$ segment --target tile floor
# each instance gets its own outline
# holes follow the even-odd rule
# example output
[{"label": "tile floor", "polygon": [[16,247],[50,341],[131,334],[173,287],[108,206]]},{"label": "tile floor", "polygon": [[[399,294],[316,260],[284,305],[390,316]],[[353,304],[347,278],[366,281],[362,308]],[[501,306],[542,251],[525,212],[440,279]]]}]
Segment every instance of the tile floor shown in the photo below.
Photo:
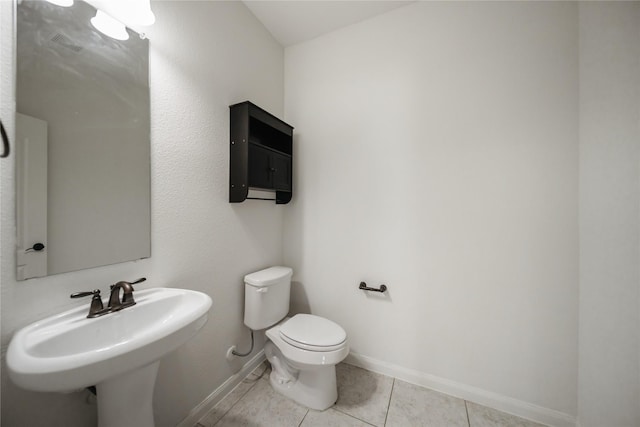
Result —
[{"label": "tile floor", "polygon": [[542,427],[542,425],[489,408],[347,364],[342,363],[337,366],[338,402],[331,408],[322,412],[307,409],[275,392],[267,381],[271,369],[265,361],[199,421],[194,427],[226,427],[230,426],[263,427],[414,427],[422,426],[449,427]]}]

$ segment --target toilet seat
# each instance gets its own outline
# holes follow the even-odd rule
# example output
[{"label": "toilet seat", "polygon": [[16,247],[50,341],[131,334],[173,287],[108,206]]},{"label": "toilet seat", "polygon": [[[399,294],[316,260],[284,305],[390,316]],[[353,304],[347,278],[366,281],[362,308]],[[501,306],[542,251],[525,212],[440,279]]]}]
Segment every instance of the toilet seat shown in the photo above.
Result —
[{"label": "toilet seat", "polygon": [[348,339],[346,339],[340,344],[329,347],[316,347],[310,346],[313,350],[304,349],[284,340],[283,336],[280,332],[281,327],[285,325],[291,318],[286,318],[282,322],[266,330],[266,336],[282,353],[289,363],[299,369],[301,365],[308,366],[319,366],[334,365],[342,361],[348,355],[349,351]]},{"label": "toilet seat", "polygon": [[343,347],[346,340],[346,333],[342,327],[335,323],[323,317],[307,314],[298,314],[281,324],[279,332],[282,339],[289,344],[295,347],[306,350],[323,352],[337,350]]}]

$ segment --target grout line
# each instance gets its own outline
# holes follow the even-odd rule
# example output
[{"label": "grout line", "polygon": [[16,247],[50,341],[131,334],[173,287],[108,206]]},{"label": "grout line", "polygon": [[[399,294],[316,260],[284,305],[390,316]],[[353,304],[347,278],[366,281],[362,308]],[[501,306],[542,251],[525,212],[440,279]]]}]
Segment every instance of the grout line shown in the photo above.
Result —
[{"label": "grout line", "polygon": [[[244,384],[250,384],[250,386],[229,408],[212,426],[213,427],[219,424],[222,419],[227,415],[246,394],[254,388],[258,381],[252,381]],[[217,404],[200,419],[203,418],[212,411],[226,398],[232,393],[235,388],[239,387],[244,381],[246,378],[254,372],[252,371],[233,389]]]},{"label": "grout line", "polygon": [[370,422],[345,412],[339,410],[334,407],[331,408],[331,409],[348,417],[359,421],[365,424],[369,425],[373,427],[379,427]]},{"label": "grout line", "polygon": [[[331,408],[340,413],[354,418],[358,419],[360,418],[354,417],[354,416],[347,413],[340,409],[335,407],[335,405],[331,407]],[[363,421],[362,419],[361,421]]]},{"label": "grout line", "polygon": [[302,419],[298,425],[298,427],[302,426],[302,424],[306,418],[306,417],[310,411],[308,409],[307,411]]},{"label": "grout line", "polygon": [[346,416],[362,422],[368,425],[375,427],[381,427],[376,425],[371,423],[370,421],[364,420],[360,418],[346,412],[340,409],[335,407],[335,405],[330,408],[337,412]]},{"label": "grout line", "polygon": [[468,401],[464,400],[465,408],[467,419],[467,420],[469,427],[471,426],[470,423],[469,413],[468,411],[467,402]]},{"label": "grout line", "polygon": [[256,383],[261,379],[263,378],[268,368],[268,367],[264,361],[263,363],[265,366],[261,373],[254,378],[248,378],[254,376],[254,372],[261,366],[259,365],[240,382],[244,382],[246,384],[252,383]]},{"label": "grout line", "polygon": [[386,426],[388,415],[389,410],[390,406],[396,379],[393,377],[392,387],[391,391],[387,408],[385,416],[385,418],[383,426]]}]

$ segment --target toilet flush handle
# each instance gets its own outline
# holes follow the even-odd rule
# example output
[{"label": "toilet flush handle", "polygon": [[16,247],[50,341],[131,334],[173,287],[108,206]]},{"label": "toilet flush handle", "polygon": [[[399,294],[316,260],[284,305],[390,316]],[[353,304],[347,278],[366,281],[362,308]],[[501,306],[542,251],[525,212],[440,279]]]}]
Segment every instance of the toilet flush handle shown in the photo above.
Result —
[{"label": "toilet flush handle", "polygon": [[268,287],[261,287],[263,288],[258,288],[256,292],[260,293],[264,293],[268,292]]}]

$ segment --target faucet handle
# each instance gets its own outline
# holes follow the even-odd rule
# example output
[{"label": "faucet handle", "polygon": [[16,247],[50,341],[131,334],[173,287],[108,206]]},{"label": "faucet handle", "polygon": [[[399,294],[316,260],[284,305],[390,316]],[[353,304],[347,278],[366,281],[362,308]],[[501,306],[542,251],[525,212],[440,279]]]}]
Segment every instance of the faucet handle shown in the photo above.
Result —
[{"label": "faucet handle", "polygon": [[101,291],[98,289],[96,289],[92,291],[87,291],[77,292],[70,295],[70,298],[79,298],[89,296],[99,297]]},{"label": "faucet handle", "polygon": [[100,316],[108,313],[111,309],[104,309],[103,303],[101,298],[99,289],[96,289],[92,291],[86,291],[74,293],[70,295],[70,298],[79,298],[87,296],[92,296],[89,313],[87,317],[92,318]]},{"label": "faucet handle", "polygon": [[131,282],[121,281],[115,284],[110,285],[110,289],[113,289],[116,285],[121,284],[126,284],[131,285],[140,283],[146,281],[146,279],[147,278],[143,277]]}]

